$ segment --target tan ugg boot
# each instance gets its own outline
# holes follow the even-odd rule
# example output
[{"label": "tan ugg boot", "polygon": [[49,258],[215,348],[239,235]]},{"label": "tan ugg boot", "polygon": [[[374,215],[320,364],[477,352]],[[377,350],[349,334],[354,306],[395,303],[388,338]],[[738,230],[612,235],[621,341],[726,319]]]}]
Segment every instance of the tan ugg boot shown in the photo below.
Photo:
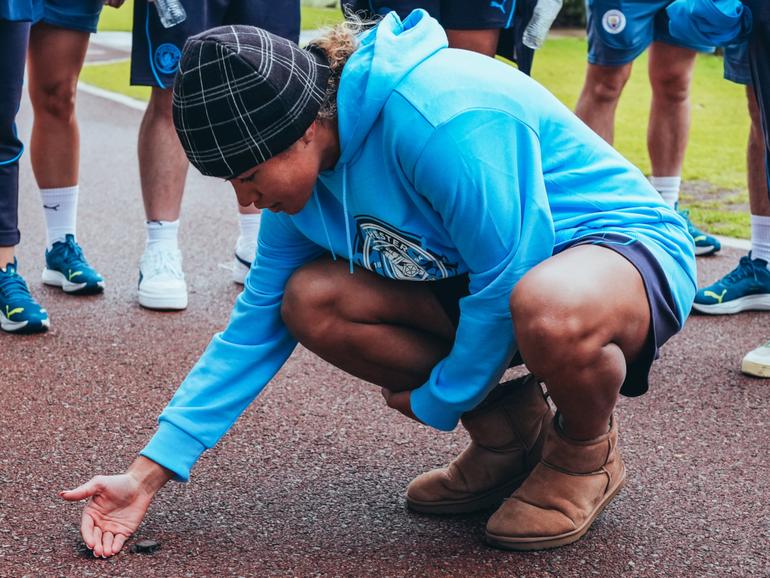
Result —
[{"label": "tan ugg boot", "polygon": [[558,547],[576,541],[586,533],[593,521],[624,485],[626,476],[625,468],[617,447],[618,432],[616,419],[612,418],[609,432],[592,440],[578,441],[566,438],[557,425],[555,417],[547,427],[547,433],[541,460],[521,486],[493,515],[487,523],[486,538],[488,543],[497,547],[514,550],[534,550]]},{"label": "tan ugg boot", "polygon": [[434,514],[459,514],[496,507],[519,486],[539,460],[544,439],[544,431],[553,414],[536,379],[529,375],[498,386],[479,407],[463,415],[461,421],[471,437],[471,443],[448,467],[427,472],[414,479],[407,488],[406,499],[409,508],[418,512]]}]

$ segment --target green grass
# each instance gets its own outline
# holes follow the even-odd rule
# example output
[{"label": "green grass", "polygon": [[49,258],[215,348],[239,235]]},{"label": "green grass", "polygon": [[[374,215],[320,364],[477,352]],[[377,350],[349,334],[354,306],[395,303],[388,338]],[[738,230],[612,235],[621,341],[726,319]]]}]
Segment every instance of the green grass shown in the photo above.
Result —
[{"label": "green grass", "polygon": [[150,92],[150,88],[146,86],[132,86],[129,84],[130,74],[130,60],[106,64],[93,64],[85,66],[81,72],[80,76],[80,80],[88,84],[110,91],[122,94],[136,99],[145,101],[149,100]]},{"label": "green grass", "polygon": [[[132,26],[133,8],[133,0],[126,0],[125,4],[121,8],[116,9],[105,6],[101,15],[98,28],[101,31],[131,31]],[[342,21],[342,15],[341,11],[336,9],[307,7],[303,6],[301,16],[301,26],[302,30],[311,30],[319,28]]]},{"label": "green grass", "polygon": [[[749,125],[744,87],[723,80],[723,59],[710,55],[698,55],[692,86],[692,108],[690,138],[683,173],[686,188],[687,181],[704,181],[719,189],[726,189],[735,193],[721,196],[720,202],[683,194],[682,201],[691,211],[691,219],[710,233],[746,238],[750,237],[749,212],[735,207],[749,202],[746,187],[746,147]],[[649,175],[650,166],[646,145],[646,135],[651,93],[647,73],[647,55],[645,52],[634,64],[632,75],[625,89],[617,111],[615,131],[615,146],[628,159]],[[536,56],[533,68],[533,76],[550,90],[570,108],[574,109],[584,78],[586,62],[586,42],[584,38],[567,37],[550,39]]]},{"label": "green grass", "polygon": [[99,20],[98,31],[123,31],[130,32],[132,28],[133,12],[133,0],[126,0],[123,6],[118,9],[112,8],[108,6],[104,6]]},{"label": "green grass", "polygon": [[313,30],[336,24],[342,22],[343,18],[341,10],[325,8],[317,8],[306,6],[302,6],[301,19],[301,26],[302,30]]},{"label": "green grass", "polygon": [[[690,208],[693,221],[713,233],[748,238],[750,234],[748,212],[744,206],[748,200],[746,189],[745,160],[749,124],[744,87],[722,80],[722,58],[701,54],[697,60],[692,89],[692,121],[689,144],[683,174],[685,182],[703,181],[719,191],[719,195],[683,192],[683,204]],[[648,174],[650,166],[646,148],[646,134],[650,100],[650,90],[647,75],[647,54],[638,59],[617,111],[615,145],[622,154]],[[573,109],[582,86],[586,63],[586,41],[581,38],[563,37],[549,40],[536,56],[533,70],[534,76],[568,106]],[[81,76],[85,82],[145,100],[149,97],[149,88],[128,86],[128,62],[86,66]],[[311,28],[320,27],[326,14],[340,20],[336,10],[303,8],[303,19],[310,9],[314,13]],[[698,191],[709,189],[699,185]]]},{"label": "green grass", "polygon": [[[745,188],[745,159],[749,125],[744,88],[722,79],[722,58],[701,54],[697,60],[692,89],[692,118],[689,144],[683,174],[685,180],[706,180],[719,188]],[[646,53],[635,62],[632,75],[621,99],[617,112],[615,132],[615,147],[648,175],[650,168],[646,145],[646,135],[651,93],[647,73],[647,58]],[[585,39],[559,37],[548,42],[535,58],[533,76],[550,90],[573,110],[584,80],[586,47]]]}]

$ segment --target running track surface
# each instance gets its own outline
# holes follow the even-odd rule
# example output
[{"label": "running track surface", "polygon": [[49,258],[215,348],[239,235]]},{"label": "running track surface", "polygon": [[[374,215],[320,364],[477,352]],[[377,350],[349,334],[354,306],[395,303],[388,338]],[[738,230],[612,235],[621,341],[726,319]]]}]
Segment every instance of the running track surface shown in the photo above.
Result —
[{"label": "running track surface", "polygon": [[[737,576],[770,575],[769,437],[770,382],[742,376],[737,370],[743,353],[770,337],[770,317],[752,313],[724,318],[691,317],[684,332],[667,344],[651,376],[651,394],[619,403],[622,450],[630,482],[580,543],[552,551],[520,554],[497,551],[482,544],[485,516],[430,518],[406,512],[401,495],[415,475],[446,463],[464,447],[467,438],[461,430],[445,435],[414,424],[388,410],[376,389],[335,369],[301,348],[219,445],[201,459],[189,484],[171,483],[157,498],[136,537],[158,540],[162,548],[152,556],[125,552],[109,560],[94,560],[81,543],[78,530],[81,505],[64,503],[55,494],[99,474],[120,473],[154,431],[155,418],[213,335],[224,326],[238,290],[220,264],[230,260],[237,231],[235,198],[225,184],[190,173],[184,205],[181,238],[190,293],[189,309],[178,314],[143,311],[136,302],[137,265],[145,239],[135,150],[141,112],[80,92],[79,104],[82,138],[79,239],[91,261],[107,278],[105,295],[76,299],[39,283],[45,241],[42,212],[26,154],[22,166],[20,265],[35,294],[49,310],[53,327],[46,336],[0,336],[2,367],[0,374],[0,576],[310,576]],[[731,270],[740,253],[726,249],[720,256],[699,260],[701,283]],[[20,117],[20,132],[28,142],[31,114],[25,101]]]}]

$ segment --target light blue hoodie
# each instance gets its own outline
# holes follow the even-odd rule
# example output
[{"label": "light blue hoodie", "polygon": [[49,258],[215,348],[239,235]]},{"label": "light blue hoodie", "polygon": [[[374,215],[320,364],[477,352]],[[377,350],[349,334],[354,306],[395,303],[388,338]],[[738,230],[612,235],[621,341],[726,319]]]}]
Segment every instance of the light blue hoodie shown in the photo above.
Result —
[{"label": "light blue hoodie", "polygon": [[454,428],[461,414],[477,405],[498,382],[517,347],[508,304],[513,285],[528,271],[575,237],[604,232],[620,233],[642,241],[658,259],[669,278],[681,325],[689,312],[695,289],[694,249],[683,220],[664,203],[642,174],[533,80],[501,62],[469,52],[449,49],[441,26],[420,9],[401,22],[393,12],[363,38],[343,70],[338,96],[341,157],[334,169],[321,173],[312,200],[296,215],[264,213],[256,259],[224,333],[217,334],[160,417],[158,431],[142,453],[186,479],[199,454],[216,443],[286,361],[296,344],[279,317],[283,288],[295,269],[326,252],[390,278],[429,281],[469,273],[470,295],[460,301],[461,313],[454,348],[411,397],[412,410],[421,421],[444,431]]}]

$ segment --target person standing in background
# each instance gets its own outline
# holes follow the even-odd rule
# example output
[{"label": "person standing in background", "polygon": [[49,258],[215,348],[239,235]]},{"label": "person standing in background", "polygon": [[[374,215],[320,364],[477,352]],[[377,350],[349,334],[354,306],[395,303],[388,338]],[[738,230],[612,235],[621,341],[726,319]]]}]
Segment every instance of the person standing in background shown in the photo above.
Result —
[{"label": "person standing in background", "polygon": [[[726,78],[750,84],[749,109],[753,120],[749,143],[749,187],[752,229],[752,252],[741,259],[737,268],[714,284],[699,291],[694,308],[705,313],[730,313],[742,310],[767,308],[768,254],[768,216],[770,212],[768,169],[770,165],[770,2],[759,0],[676,0],[668,9],[670,33],[677,38],[712,42],[718,45],[728,45],[726,52]],[[770,377],[770,341],[746,354],[742,360],[741,369],[744,373],[759,377]],[[737,54],[738,66],[734,62]]]},{"label": "person standing in background", "polygon": [[[652,167],[651,183],[670,206],[678,209],[682,167],[688,140],[690,121],[689,89],[697,51],[712,52],[714,47],[672,38],[667,29],[665,11],[671,0],[627,0],[621,3],[611,0],[587,0],[588,63],[584,85],[576,106],[576,114],[611,145],[614,141],[615,112],[624,87],[630,76],[634,60],[649,46],[649,75],[652,92],[652,99],[647,138],[648,150]],[[688,211],[679,211],[687,222],[689,231],[695,242],[696,255],[709,255],[721,250],[721,245],[716,238],[698,229],[690,220]]]},{"label": "person standing in background", "polygon": [[[179,220],[186,176],[189,165],[174,129],[172,118],[172,86],[182,49],[188,37],[213,27],[228,24],[243,24],[259,26],[295,42],[299,40],[300,18],[299,0],[272,2],[265,0],[185,0],[187,19],[169,29],[163,27],[156,11],[146,0],[137,0],[134,5],[131,69],[131,85],[151,86],[151,96],[141,124],[138,139],[138,154],[141,185],[146,217],[146,247],[140,262],[138,301],[145,308],[165,310],[179,310],[187,308],[188,296],[178,241]],[[236,243],[233,274],[234,281],[242,284],[254,257],[260,220],[259,209],[239,207],[240,234]]]},{"label": "person standing in background", "polygon": [[[16,132],[15,118],[20,103],[26,55],[29,56],[29,92],[34,114],[31,141],[31,164],[38,184],[46,222],[47,244],[42,281],[47,284],[59,287],[67,294],[98,294],[104,287],[104,279],[87,261],[77,241],[76,229],[79,188],[79,132],[75,110],[78,77],[84,61],[90,34],[95,31],[103,4],[102,0],[55,1],[51,0],[11,0],[0,5],[0,56],[3,73],[0,83],[0,328],[9,332],[32,333],[45,331],[49,326],[48,314],[31,295],[27,283],[19,273],[15,250],[21,238],[18,228],[18,163],[24,148]],[[109,5],[119,7],[124,0],[110,0]]]}]

